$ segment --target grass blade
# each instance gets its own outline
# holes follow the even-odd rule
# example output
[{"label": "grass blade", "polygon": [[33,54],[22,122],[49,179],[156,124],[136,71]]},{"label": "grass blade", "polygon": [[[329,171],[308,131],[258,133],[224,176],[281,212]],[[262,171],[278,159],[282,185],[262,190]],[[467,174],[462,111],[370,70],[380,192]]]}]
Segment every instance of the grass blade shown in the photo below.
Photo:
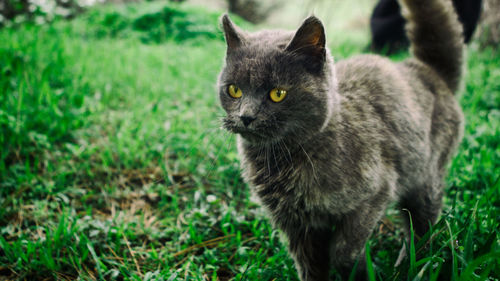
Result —
[{"label": "grass blade", "polygon": [[101,267],[101,262],[94,249],[91,243],[87,243],[87,246],[95,262],[98,274],[99,274],[100,280],[104,280],[103,275],[103,270]]},{"label": "grass blade", "polygon": [[455,250],[454,241],[454,237],[449,223],[447,220],[445,221],[450,235],[450,242],[449,246],[452,254],[452,274],[451,279],[452,281],[456,281],[457,279],[458,274],[457,261],[457,256]]},{"label": "grass blade", "polygon": [[372,261],[370,252],[369,243],[366,243],[365,247],[366,257],[366,267],[368,278],[369,281],[374,281],[376,280],[375,275],[375,273]]}]

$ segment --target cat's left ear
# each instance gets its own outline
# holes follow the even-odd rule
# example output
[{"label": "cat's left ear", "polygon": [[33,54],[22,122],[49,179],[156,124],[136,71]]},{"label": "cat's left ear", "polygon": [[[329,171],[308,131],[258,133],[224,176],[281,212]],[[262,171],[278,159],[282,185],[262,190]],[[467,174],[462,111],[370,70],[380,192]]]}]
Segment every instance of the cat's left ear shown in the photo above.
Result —
[{"label": "cat's left ear", "polygon": [[310,16],[310,17],[306,19],[300,27],[295,34],[293,38],[286,48],[286,51],[298,53],[313,57],[322,61],[324,61],[326,56],[325,43],[326,41],[324,28],[320,20],[314,16]]},{"label": "cat's left ear", "polygon": [[232,22],[227,14],[224,14],[221,18],[221,22],[223,29],[228,49],[228,52],[233,49],[235,49],[239,47],[244,44],[245,38],[243,32]]}]

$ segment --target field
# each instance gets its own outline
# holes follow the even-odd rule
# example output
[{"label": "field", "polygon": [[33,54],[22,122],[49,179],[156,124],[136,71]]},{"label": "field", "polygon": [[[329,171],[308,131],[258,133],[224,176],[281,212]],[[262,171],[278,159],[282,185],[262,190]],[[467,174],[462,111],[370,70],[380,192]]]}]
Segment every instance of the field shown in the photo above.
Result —
[{"label": "field", "polygon": [[[220,128],[223,111],[218,104],[215,83],[225,52],[225,44],[218,26],[219,11],[211,11],[198,7],[155,2],[149,3],[96,7],[70,21],[56,20],[50,24],[39,25],[27,24],[0,29],[0,280],[178,280],[298,280],[293,264],[278,231],[273,229],[241,178],[234,137]],[[441,219],[419,243],[409,245],[408,257],[399,268],[393,267],[403,240],[399,225],[401,220],[394,210],[389,210],[367,245],[373,280],[500,280],[500,52],[492,48],[480,49],[476,41],[468,46],[466,80],[458,97],[466,117],[465,136],[447,177],[445,205]],[[345,33],[330,34],[328,43],[336,60],[363,52],[368,41],[367,33]],[[235,17],[236,22],[247,28],[257,28]],[[408,54],[400,54],[393,58],[398,61]]]}]

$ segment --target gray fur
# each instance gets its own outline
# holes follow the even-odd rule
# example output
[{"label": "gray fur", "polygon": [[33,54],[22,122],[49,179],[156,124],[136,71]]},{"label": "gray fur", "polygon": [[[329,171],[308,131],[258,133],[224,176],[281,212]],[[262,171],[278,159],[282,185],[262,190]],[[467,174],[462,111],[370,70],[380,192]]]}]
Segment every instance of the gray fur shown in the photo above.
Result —
[{"label": "gray fur", "polygon": [[[246,33],[236,28],[225,14],[222,20],[228,46],[226,63],[219,77],[219,95],[222,106],[227,113],[223,124],[226,129],[239,135],[238,146],[244,178],[261,200],[273,222],[288,238],[289,250],[295,261],[301,280],[328,280],[329,267],[333,265],[346,279],[355,261],[359,258],[357,279],[365,280],[364,246],[372,230],[391,201],[398,200],[400,207],[410,210],[417,236],[422,236],[435,221],[441,209],[442,183],[446,166],[461,139],[463,122],[461,110],[453,95],[460,78],[462,39],[456,28],[440,29],[443,44],[426,45],[424,33],[412,45],[416,56],[401,63],[394,63],[385,58],[372,55],[358,56],[335,64],[325,45],[323,26],[317,18],[309,17],[296,32],[266,30],[255,33]],[[454,26],[460,26],[448,0],[406,0],[410,23],[416,29],[425,21],[433,20],[429,13],[440,14],[444,18],[426,24],[432,26],[441,24],[443,20]],[[269,91],[277,86],[286,89],[289,93],[281,103],[274,103],[269,98]],[[243,97],[236,99],[229,96],[227,91],[229,84],[235,84],[243,91]],[[445,57],[425,55],[430,51],[443,54],[450,45],[457,51]],[[432,6],[422,15],[418,5]],[[252,118],[252,122],[244,125],[241,117]]]}]

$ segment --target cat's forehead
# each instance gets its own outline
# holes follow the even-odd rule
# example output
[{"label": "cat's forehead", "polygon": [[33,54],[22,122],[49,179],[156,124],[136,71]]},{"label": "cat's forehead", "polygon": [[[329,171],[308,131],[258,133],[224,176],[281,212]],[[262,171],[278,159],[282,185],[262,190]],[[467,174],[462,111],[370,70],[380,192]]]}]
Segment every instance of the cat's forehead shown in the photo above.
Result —
[{"label": "cat's forehead", "polygon": [[227,69],[227,78],[233,83],[237,83],[241,87],[257,88],[265,85],[266,84],[274,84],[283,79],[286,73],[285,68],[287,67],[281,62],[279,50],[263,50],[259,51],[255,50],[247,50],[243,49],[231,59],[228,60]]},{"label": "cat's forehead", "polygon": [[271,62],[276,61],[283,52],[285,48],[292,38],[293,33],[291,32],[279,30],[266,30],[252,33],[248,33],[245,39],[245,43],[235,50],[233,50],[231,58],[234,63],[241,63],[253,67],[257,65],[262,65],[266,62]]},{"label": "cat's forehead", "polygon": [[252,33],[248,35],[246,43],[238,49],[234,50],[228,54],[226,68],[228,78],[236,82],[243,83],[251,87],[257,87],[267,83],[276,83],[280,80],[283,80],[287,74],[287,69],[290,62],[287,58],[289,55],[284,50],[291,39],[293,34],[281,31],[262,31],[264,32]]}]

